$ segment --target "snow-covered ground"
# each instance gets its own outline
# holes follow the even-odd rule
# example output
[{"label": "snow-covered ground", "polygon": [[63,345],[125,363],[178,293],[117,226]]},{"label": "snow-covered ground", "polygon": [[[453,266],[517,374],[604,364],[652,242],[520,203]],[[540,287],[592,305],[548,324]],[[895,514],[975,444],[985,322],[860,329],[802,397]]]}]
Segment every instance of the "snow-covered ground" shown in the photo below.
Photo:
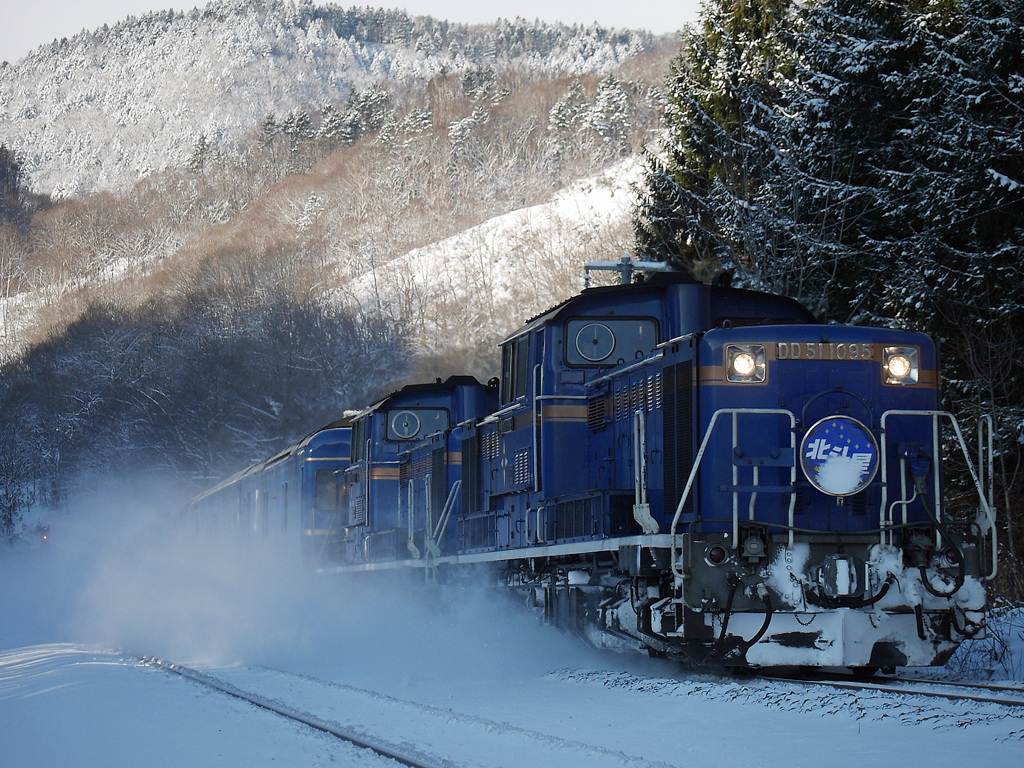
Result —
[{"label": "snow-covered ground", "polygon": [[34,766],[368,766],[392,763],[143,663],[138,654],[194,665],[235,685],[351,728],[415,747],[458,766],[850,766],[1018,766],[1024,751],[1024,711],[988,705],[901,698],[888,694],[809,689],[793,684],[697,676],[658,659],[600,654],[534,622],[523,610],[476,589],[458,589],[458,607],[415,584],[381,584],[309,577],[296,570],[294,555],[268,542],[251,540],[244,548],[204,542],[139,504],[122,513],[106,509],[52,520],[50,544],[0,552],[0,763],[7,768]]}]

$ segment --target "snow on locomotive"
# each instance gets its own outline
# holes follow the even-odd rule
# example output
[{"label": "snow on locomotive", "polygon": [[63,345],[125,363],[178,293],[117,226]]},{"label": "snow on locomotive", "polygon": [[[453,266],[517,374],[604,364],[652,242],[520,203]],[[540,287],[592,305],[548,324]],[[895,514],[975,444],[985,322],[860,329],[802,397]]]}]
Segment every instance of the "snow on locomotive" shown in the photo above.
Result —
[{"label": "snow on locomotive", "polygon": [[[971,464],[958,424],[940,406],[937,350],[930,338],[917,332],[820,324],[795,300],[692,280],[625,256],[621,262],[589,264],[622,271],[623,285],[591,288],[536,318],[503,341],[501,378],[486,386],[467,376],[404,388],[352,417],[352,463],[338,473],[336,525],[322,534],[317,567],[330,573],[416,567],[432,578],[489,578],[497,570],[505,586],[520,591],[543,617],[603,645],[625,645],[708,663],[742,666],[802,665],[865,668],[942,664],[964,638],[984,632],[985,582],[996,575],[995,526],[989,501],[976,475],[979,508],[968,517],[954,516],[943,505],[942,448],[952,443]],[[658,271],[634,283],[630,275],[643,267]]]}]

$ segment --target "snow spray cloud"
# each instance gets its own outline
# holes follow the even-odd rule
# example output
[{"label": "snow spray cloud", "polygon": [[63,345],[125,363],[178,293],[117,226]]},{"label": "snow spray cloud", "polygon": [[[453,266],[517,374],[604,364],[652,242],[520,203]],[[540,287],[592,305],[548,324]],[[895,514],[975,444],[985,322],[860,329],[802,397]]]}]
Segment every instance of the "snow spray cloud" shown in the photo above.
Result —
[{"label": "snow spray cloud", "polygon": [[[469,583],[438,590],[423,583],[422,573],[381,577],[377,574],[319,576],[301,568],[297,538],[240,540],[224,530],[216,540],[183,522],[176,508],[181,495],[145,482],[106,487],[86,500],[77,500],[71,513],[53,521],[52,547],[23,562],[18,578],[34,611],[22,610],[20,639],[0,629],[0,645],[63,641],[96,645],[193,664],[259,664],[284,666],[317,674],[332,670],[350,680],[380,681],[383,677],[397,682],[449,678],[508,677],[578,664],[593,657],[577,642],[537,623],[520,601],[509,598],[500,587],[485,588]],[[168,506],[160,499],[176,499]]]}]

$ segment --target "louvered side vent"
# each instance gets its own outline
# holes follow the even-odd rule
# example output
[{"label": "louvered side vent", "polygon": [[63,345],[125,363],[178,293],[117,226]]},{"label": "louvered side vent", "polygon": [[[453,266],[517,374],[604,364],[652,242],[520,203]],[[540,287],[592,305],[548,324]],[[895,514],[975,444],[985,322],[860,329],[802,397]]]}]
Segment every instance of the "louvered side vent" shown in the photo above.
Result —
[{"label": "louvered side vent", "polygon": [[627,395],[623,389],[619,388],[613,392],[612,399],[613,418],[617,421],[625,418],[627,414]]},{"label": "louvered side vent", "polygon": [[427,457],[416,459],[412,461],[404,462],[400,465],[399,470],[400,482],[404,484],[412,479],[419,479],[425,476],[431,468],[431,459]]},{"label": "louvered side vent", "polygon": [[587,416],[589,429],[593,432],[597,432],[603,429],[607,426],[607,399],[601,395],[588,401]]},{"label": "louvered side vent", "polygon": [[651,411],[659,409],[663,406],[663,390],[662,375],[659,371],[659,373],[648,377],[647,390],[647,410]]},{"label": "louvered side vent", "polygon": [[532,475],[530,461],[530,449],[523,449],[514,453],[513,476],[513,483],[516,485],[526,485],[530,483],[532,479]]},{"label": "louvered side vent", "polygon": [[499,452],[500,444],[499,436],[496,430],[484,435],[481,439],[481,448],[483,459],[488,460],[493,460],[497,458]]},{"label": "louvered side vent", "polygon": [[[663,424],[665,459],[664,469],[665,515],[673,516],[692,467],[693,453],[692,361],[685,361],[665,369],[664,386],[664,420]],[[691,492],[683,513],[693,511],[694,488]]]},{"label": "louvered side vent", "polygon": [[367,523],[366,506],[366,501],[365,496],[360,495],[355,500],[352,512],[352,525],[361,525]]}]

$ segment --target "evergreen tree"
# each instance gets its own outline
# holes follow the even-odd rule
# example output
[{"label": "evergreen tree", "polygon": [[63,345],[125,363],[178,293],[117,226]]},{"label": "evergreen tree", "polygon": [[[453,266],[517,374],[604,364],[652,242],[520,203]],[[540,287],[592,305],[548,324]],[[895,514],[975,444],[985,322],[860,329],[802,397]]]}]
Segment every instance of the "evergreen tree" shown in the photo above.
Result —
[{"label": "evergreen tree", "polygon": [[29,189],[24,169],[24,158],[19,154],[0,142],[0,227],[6,224],[14,225],[15,230],[23,234],[28,230],[32,214],[47,208],[52,204],[49,196],[33,192]]},{"label": "evergreen tree", "polygon": [[277,122],[276,117],[273,113],[268,113],[261,123],[259,130],[259,144],[262,148],[270,151],[272,165],[277,163],[276,148],[276,139],[281,133],[281,125]]},{"label": "evergreen tree", "polygon": [[[970,424],[987,412],[996,416],[998,460],[995,473],[1005,549],[1003,569],[1011,596],[1024,596],[1021,561],[1024,554],[1024,360],[1018,351],[1024,343],[1024,139],[1020,128],[1024,107],[1024,5],[1018,0],[963,0],[959,3],[824,0],[801,9],[799,34],[794,38],[799,65],[786,89],[786,111],[777,110],[770,129],[781,147],[764,188],[774,195],[759,200],[766,229],[785,245],[774,254],[770,284],[779,291],[814,297],[816,308],[828,319],[919,328],[942,340],[946,407]],[[965,502],[974,493],[964,474],[949,473],[964,489]]]},{"label": "evergreen tree", "polygon": [[289,152],[293,154],[297,153],[302,145],[315,135],[309,113],[304,109],[296,109],[289,113],[282,124],[281,130],[288,137],[289,145]]},{"label": "evergreen tree", "polygon": [[333,104],[326,104],[322,110],[320,126],[316,134],[317,139],[321,144],[325,151],[330,152],[346,141],[346,128],[344,115]]},{"label": "evergreen tree", "polygon": [[596,99],[588,119],[589,124],[599,137],[604,151],[614,157],[622,155],[629,151],[630,125],[630,107],[628,97],[619,80],[611,74],[598,83]]},{"label": "evergreen tree", "polygon": [[22,159],[5,145],[0,144],[0,225],[11,223],[21,228],[27,226],[28,218],[27,214],[22,203],[23,187],[23,164]]},{"label": "evergreen tree", "polygon": [[756,264],[759,280],[778,291],[802,297],[822,318],[847,322],[878,323],[893,315],[895,297],[892,291],[899,248],[907,235],[905,185],[909,180],[905,141],[913,96],[904,85],[914,70],[922,65],[904,31],[906,2],[883,0],[826,0],[798,9],[795,31],[789,38],[793,48],[794,72],[781,84],[781,98],[760,123],[778,149],[766,171],[767,180],[756,200],[758,217],[754,236],[772,245]]},{"label": "evergreen tree", "polygon": [[591,107],[584,87],[578,80],[574,80],[563,96],[554,104],[549,113],[549,122],[548,129],[551,154],[557,159],[563,159],[579,149],[581,136]]},{"label": "evergreen tree", "polygon": [[916,327],[942,339],[947,406],[963,418],[993,411],[998,419],[996,485],[1005,529],[1005,571],[1012,595],[1024,596],[1021,560],[1024,550],[1024,359],[1019,351],[1024,343],[1024,140],[1020,128],[1024,105],[1024,4],[1019,0],[818,0],[794,5],[788,16],[782,3],[759,6],[722,0],[705,8],[705,25],[673,65],[669,85],[669,139],[661,152],[648,154],[646,184],[636,223],[639,250],[651,256],[739,269],[741,279],[802,299],[825,320]]},{"label": "evergreen tree", "polygon": [[393,117],[394,111],[390,94],[383,88],[375,86],[361,93],[353,91],[349,99],[350,107],[356,111],[360,118],[361,130],[372,131],[380,129],[389,118]]},{"label": "evergreen tree", "polygon": [[207,160],[211,150],[211,146],[205,134],[200,133],[193,144],[193,148],[187,163],[187,169],[194,173],[201,173],[204,169]]},{"label": "evergreen tree", "polygon": [[671,261],[710,276],[722,266],[748,269],[763,245],[731,234],[741,228],[745,205],[754,198],[763,163],[773,154],[764,134],[757,127],[767,107],[776,101],[776,74],[788,67],[787,52],[780,41],[780,33],[787,21],[788,0],[714,0],[705,5],[702,28],[688,35],[682,52],[671,64],[668,86],[668,136],[662,148],[646,153],[645,183],[636,217],[637,249],[646,256]]}]

